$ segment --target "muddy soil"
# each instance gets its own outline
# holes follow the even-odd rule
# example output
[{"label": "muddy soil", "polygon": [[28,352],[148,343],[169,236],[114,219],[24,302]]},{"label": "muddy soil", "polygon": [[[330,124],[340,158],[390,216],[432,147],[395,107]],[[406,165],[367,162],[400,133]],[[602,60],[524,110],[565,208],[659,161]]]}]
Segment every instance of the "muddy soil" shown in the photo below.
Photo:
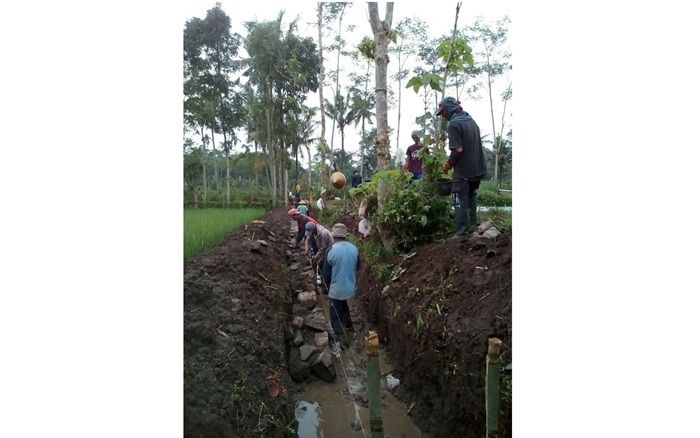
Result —
[{"label": "muddy soil", "polygon": [[[359,278],[360,295],[370,320],[375,323],[388,350],[397,375],[402,383],[399,398],[408,403],[416,403],[410,416],[426,437],[481,437],[485,435],[485,360],[489,338],[496,337],[503,341],[503,367],[511,362],[512,322],[511,236],[507,232],[492,240],[484,238],[458,241],[447,240],[420,247],[396,261],[394,271],[397,275],[395,281],[379,282],[369,273],[366,264]],[[510,402],[503,402],[501,406],[501,437],[512,436]],[[343,221],[350,225],[354,221],[347,218]]]},{"label": "muddy soil", "polygon": [[[250,224],[229,234],[221,244],[203,253],[184,266],[184,429],[186,437],[293,436],[297,426],[294,418],[296,397],[309,383],[295,384],[288,375],[284,327],[293,315],[291,298],[302,286],[289,266],[300,259],[297,254],[289,255],[289,219],[284,208],[266,213],[263,225]],[[491,240],[434,243],[416,249],[414,257],[397,259],[396,266],[405,270],[389,283],[379,282],[369,274],[367,263],[362,266],[354,308],[364,308],[367,321],[362,329],[378,329],[384,348],[388,349],[393,375],[402,380],[396,394],[409,408],[411,419],[425,437],[484,436],[484,392],[485,358],[488,337],[499,337],[504,343],[504,364],[510,363],[511,331],[511,235],[505,234]],[[504,436],[510,436],[510,407],[506,403],[502,407]],[[355,218],[344,217],[339,219],[354,230]]]},{"label": "muddy soil", "polygon": [[[276,210],[265,214],[263,225],[250,224],[229,234],[221,244],[206,251],[184,266],[184,436],[192,437],[283,436],[290,434],[294,406],[288,390],[290,379],[287,373],[281,320],[286,320],[284,301],[279,297],[287,292],[289,288],[287,265],[285,255],[289,241],[288,237],[289,219],[284,210]],[[263,239],[266,244],[256,242]]]}]

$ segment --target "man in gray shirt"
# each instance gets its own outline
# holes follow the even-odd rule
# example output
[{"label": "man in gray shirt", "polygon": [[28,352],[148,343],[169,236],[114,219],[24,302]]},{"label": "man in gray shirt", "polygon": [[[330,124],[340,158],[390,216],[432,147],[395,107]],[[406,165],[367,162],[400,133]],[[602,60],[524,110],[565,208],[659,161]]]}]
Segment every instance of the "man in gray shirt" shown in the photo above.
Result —
[{"label": "man in gray shirt", "polygon": [[450,155],[444,164],[443,170],[447,171],[453,168],[452,199],[455,210],[455,220],[457,228],[455,237],[467,234],[470,230],[470,226],[476,227],[477,195],[476,191],[487,172],[482,146],[479,127],[469,114],[463,111],[459,101],[452,97],[446,97],[440,103],[435,115],[444,117],[450,122],[447,130],[449,142]]}]

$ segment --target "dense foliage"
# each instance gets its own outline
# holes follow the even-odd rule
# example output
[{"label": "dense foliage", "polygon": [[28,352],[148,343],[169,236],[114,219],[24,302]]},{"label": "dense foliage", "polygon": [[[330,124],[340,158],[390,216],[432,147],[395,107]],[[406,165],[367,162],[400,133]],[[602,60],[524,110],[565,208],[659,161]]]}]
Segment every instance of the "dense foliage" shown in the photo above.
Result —
[{"label": "dense foliage", "polygon": [[[373,225],[378,227],[389,236],[397,248],[407,248],[416,244],[424,243],[433,240],[436,235],[442,235],[445,229],[451,225],[449,197],[443,197],[437,196],[434,184],[426,179],[420,180],[411,180],[411,174],[403,170],[390,170],[376,173],[371,180],[350,191],[354,198],[364,200],[367,206],[365,215]],[[381,211],[378,207],[377,196],[377,189],[379,180],[383,180],[388,194],[386,201]]]}]

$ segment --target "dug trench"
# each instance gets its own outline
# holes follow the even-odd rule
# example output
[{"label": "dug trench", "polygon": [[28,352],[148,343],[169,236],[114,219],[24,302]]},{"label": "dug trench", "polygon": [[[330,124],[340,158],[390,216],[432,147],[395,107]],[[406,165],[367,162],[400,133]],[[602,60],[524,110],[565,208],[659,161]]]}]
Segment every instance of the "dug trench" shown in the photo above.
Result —
[{"label": "dug trench", "polygon": [[[488,337],[498,337],[504,341],[504,363],[510,363],[511,316],[510,235],[459,242],[440,242],[418,248],[413,256],[400,258],[391,282],[377,282],[364,262],[358,277],[358,295],[350,303],[355,330],[341,354],[335,357],[326,337],[327,306],[322,295],[307,293],[307,300],[316,300],[314,307],[298,293],[313,290],[315,276],[306,266],[306,256],[289,248],[290,220],[283,209],[268,212],[259,224],[253,223],[230,233],[221,244],[185,263],[184,290],[184,428],[186,437],[283,436],[307,436],[298,421],[300,409],[311,409],[311,402],[300,406],[301,399],[313,402],[314,394],[336,394],[345,407],[354,405],[366,411],[367,400],[362,381],[366,371],[361,339],[368,329],[376,329],[391,357],[382,363],[384,376],[391,372],[401,383],[392,390],[401,402],[397,401],[386,387],[382,390],[386,436],[483,436],[485,357]],[[362,436],[361,423],[341,418],[330,436]],[[509,403],[502,403],[502,436],[510,436]],[[354,229],[355,219],[348,215],[337,219]],[[294,316],[301,316],[307,324],[301,324]],[[300,346],[306,346],[302,360]],[[327,412],[337,408],[331,402]]]}]

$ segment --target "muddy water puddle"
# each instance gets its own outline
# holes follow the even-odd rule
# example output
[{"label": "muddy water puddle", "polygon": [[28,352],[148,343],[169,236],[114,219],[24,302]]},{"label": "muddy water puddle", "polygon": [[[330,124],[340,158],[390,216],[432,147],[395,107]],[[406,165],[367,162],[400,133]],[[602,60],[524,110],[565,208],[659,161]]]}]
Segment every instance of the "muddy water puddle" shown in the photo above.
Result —
[{"label": "muddy water puddle", "polygon": [[[353,360],[359,357],[359,353],[345,349],[341,354],[345,371],[336,357],[337,379],[332,383],[326,383],[317,379],[307,383],[305,389],[298,395],[295,411],[295,416],[298,422],[298,436],[302,438],[336,438],[370,436],[369,421],[369,413],[366,401],[366,368],[354,364]],[[388,438],[417,438],[422,435],[407,415],[407,407],[386,390],[382,389],[382,416],[384,436]],[[380,372],[383,374],[390,371],[391,367],[380,354]],[[353,358],[353,352],[358,355]]]}]

